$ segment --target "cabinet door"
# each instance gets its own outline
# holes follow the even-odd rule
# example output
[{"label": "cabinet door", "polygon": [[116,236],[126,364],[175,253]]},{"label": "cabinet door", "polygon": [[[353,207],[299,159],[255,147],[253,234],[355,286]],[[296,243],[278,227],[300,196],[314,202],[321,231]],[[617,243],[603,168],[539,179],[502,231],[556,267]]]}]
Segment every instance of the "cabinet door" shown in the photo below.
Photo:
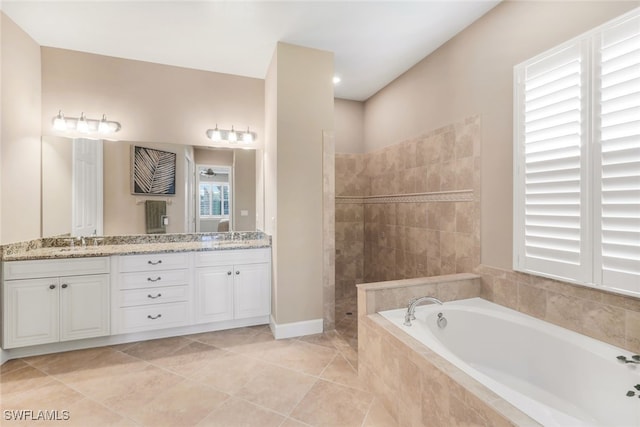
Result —
[{"label": "cabinet door", "polygon": [[233,266],[221,266],[219,267],[205,267],[197,268],[196,279],[196,295],[195,299],[196,307],[196,323],[203,323],[233,319]]},{"label": "cabinet door", "polygon": [[3,349],[18,347],[50,343],[59,341],[59,284],[57,278],[4,281],[4,336]]},{"label": "cabinet door", "polygon": [[236,265],[234,272],[234,314],[236,319],[270,315],[271,306],[270,295],[270,276],[271,272],[269,263],[261,263],[257,264]]},{"label": "cabinet door", "polygon": [[60,315],[61,319],[60,330],[60,340],[63,341],[109,335],[110,309],[109,275],[89,275],[83,276],[64,277],[60,278]]}]

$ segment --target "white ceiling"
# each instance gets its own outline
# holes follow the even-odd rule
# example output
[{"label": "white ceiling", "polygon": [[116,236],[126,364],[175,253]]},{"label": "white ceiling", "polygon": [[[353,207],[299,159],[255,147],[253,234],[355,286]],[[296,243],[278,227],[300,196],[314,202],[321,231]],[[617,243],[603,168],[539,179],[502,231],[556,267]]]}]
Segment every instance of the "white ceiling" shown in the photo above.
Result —
[{"label": "white ceiling", "polygon": [[335,97],[364,101],[496,5],[500,0],[380,1],[177,1],[60,1],[4,0],[1,5],[3,11],[40,45],[257,78],[264,78],[277,42],[279,41],[335,52],[335,73],[343,79],[335,88]]}]

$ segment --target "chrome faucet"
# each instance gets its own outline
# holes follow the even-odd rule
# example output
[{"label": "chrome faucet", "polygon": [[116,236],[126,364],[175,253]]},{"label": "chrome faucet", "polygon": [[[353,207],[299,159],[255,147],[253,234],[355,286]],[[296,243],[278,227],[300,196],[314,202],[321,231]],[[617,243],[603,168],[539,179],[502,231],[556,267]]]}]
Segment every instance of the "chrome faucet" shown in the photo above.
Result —
[{"label": "chrome faucet", "polygon": [[425,301],[442,305],[444,304],[438,299],[433,297],[427,296],[422,297],[414,298],[410,300],[407,308],[407,312],[405,315],[404,326],[411,326],[411,320],[415,320],[415,309],[418,304]]},{"label": "chrome faucet", "polygon": [[616,357],[616,358],[620,363],[627,364],[640,364],[640,355],[635,355],[631,356],[631,359],[629,359],[625,356],[621,355]]}]

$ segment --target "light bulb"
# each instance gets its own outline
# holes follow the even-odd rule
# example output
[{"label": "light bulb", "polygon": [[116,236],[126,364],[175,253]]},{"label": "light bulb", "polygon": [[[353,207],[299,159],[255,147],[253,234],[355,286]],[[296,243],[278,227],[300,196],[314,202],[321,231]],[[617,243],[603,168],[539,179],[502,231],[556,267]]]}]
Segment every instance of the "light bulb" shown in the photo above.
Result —
[{"label": "light bulb", "polygon": [[82,112],[81,115],[77,122],[76,128],[78,132],[84,133],[88,133],[89,131],[89,126],[85,116]]},{"label": "light bulb", "polygon": [[253,142],[253,136],[248,128],[246,133],[243,134],[243,142],[249,144]]},{"label": "light bulb", "polygon": [[216,123],[216,127],[211,132],[210,139],[214,141],[215,142],[220,142],[222,139],[221,133],[218,128]]},{"label": "light bulb", "polygon": [[100,122],[99,121],[98,130],[99,132],[104,134],[109,133],[111,132],[111,128],[108,122],[107,121],[106,116],[104,113],[103,116]]},{"label": "light bulb", "polygon": [[67,125],[63,114],[61,110],[60,109],[58,115],[54,118],[53,123],[53,127],[54,129],[59,131],[63,131],[67,129]]},{"label": "light bulb", "polygon": [[231,143],[236,143],[238,139],[237,134],[232,125],[232,128],[228,135],[228,141]]}]

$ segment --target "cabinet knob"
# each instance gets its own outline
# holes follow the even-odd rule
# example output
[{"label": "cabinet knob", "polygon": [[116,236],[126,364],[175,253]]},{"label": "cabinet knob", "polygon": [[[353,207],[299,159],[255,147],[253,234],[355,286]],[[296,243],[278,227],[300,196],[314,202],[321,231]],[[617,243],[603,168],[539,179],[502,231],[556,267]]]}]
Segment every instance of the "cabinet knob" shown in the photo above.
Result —
[{"label": "cabinet knob", "polygon": [[235,274],[238,275],[240,274],[240,271],[236,271]]},{"label": "cabinet knob", "polygon": [[149,277],[146,279],[150,282],[156,282],[161,280],[161,277],[159,276],[155,279],[154,279],[150,277]]},{"label": "cabinet knob", "polygon": [[154,316],[148,315],[147,318],[148,318],[152,320],[153,320],[157,319],[161,317],[161,314],[156,315],[158,316]]},{"label": "cabinet knob", "polygon": [[154,296],[150,294],[148,294],[148,298],[153,299],[154,299],[158,298],[162,296],[161,293],[159,293],[155,296]]},{"label": "cabinet knob", "polygon": [[157,265],[162,263],[162,260],[155,261],[155,262],[150,260],[149,259],[148,264],[153,265]]},{"label": "cabinet knob", "polygon": [[56,285],[52,284],[50,286],[49,284],[49,289],[55,289],[56,287]]},{"label": "cabinet knob", "polygon": [[228,275],[232,275],[232,272],[230,271],[227,272]]},{"label": "cabinet knob", "polygon": [[64,289],[66,289],[68,286],[68,284],[63,284],[60,286]]}]

